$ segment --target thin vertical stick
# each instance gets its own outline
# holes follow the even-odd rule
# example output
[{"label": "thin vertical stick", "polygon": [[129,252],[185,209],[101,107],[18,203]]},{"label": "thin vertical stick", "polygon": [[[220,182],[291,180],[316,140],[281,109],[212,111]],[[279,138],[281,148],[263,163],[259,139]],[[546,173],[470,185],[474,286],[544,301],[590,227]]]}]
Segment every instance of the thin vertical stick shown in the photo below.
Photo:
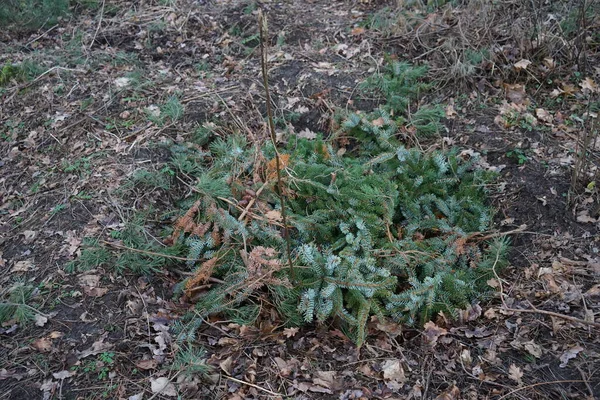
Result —
[{"label": "thin vertical stick", "polygon": [[260,35],[261,57],[261,62],[263,81],[266,97],[266,105],[269,129],[271,139],[275,152],[277,179],[277,190],[280,200],[282,221],[284,226],[283,231],[286,242],[286,249],[290,273],[292,281],[296,281],[295,273],[291,253],[291,246],[286,216],[285,201],[281,176],[281,167],[280,156],[277,148],[275,126],[273,120],[273,116],[271,106],[271,100],[268,82],[267,51],[268,30],[266,17],[263,14],[262,10],[259,10],[259,25]]}]

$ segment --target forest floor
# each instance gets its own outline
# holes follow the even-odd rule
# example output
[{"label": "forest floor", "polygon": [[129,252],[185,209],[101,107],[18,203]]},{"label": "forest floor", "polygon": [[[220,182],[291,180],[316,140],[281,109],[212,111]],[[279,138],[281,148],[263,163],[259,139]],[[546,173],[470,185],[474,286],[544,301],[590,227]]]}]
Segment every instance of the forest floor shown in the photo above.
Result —
[{"label": "forest floor", "polygon": [[[370,321],[369,338],[359,352],[333,323],[282,329],[275,315],[254,326],[242,326],[215,316],[199,329],[197,341],[207,350],[206,362],[214,367],[207,376],[187,375],[173,361],[177,348],[168,326],[190,307],[172,293],[182,278],[177,268],[146,274],[108,264],[73,274],[68,267],[90,237],[112,243],[131,220],[148,236],[162,244],[161,232],[181,213],[179,202],[192,194],[183,174],[176,170],[164,143],[189,144],[203,124],[216,123],[259,140],[268,140],[257,34],[257,4],[252,1],[118,1],[78,2],[68,19],[34,32],[0,32],[0,65],[25,62],[36,72],[34,79],[0,86],[0,285],[5,303],[17,285],[30,288],[25,303],[34,320],[25,323],[11,318],[0,326],[0,399],[251,399],[255,398],[330,399],[600,399],[600,334],[600,283],[599,203],[594,179],[598,158],[595,140],[590,143],[587,166],[578,166],[577,148],[585,132],[593,132],[599,92],[598,19],[587,21],[590,31],[543,45],[530,40],[517,7],[501,0],[488,7],[395,10],[395,3],[312,0],[264,4],[271,38],[269,79],[280,133],[310,136],[318,131],[328,135],[335,110],[370,110],[382,100],[364,95],[357,86],[384,66],[387,57],[430,65],[429,79],[437,88],[421,98],[421,104],[441,104],[446,111],[445,128],[434,138],[411,141],[426,150],[454,146],[481,157],[481,165],[500,173],[492,192],[497,230],[511,237],[510,265],[493,283],[498,291],[496,298],[471,306],[458,322],[438,318],[425,329]],[[583,170],[576,185],[571,183],[574,168]],[[538,16],[544,22],[552,11],[543,9]]]}]

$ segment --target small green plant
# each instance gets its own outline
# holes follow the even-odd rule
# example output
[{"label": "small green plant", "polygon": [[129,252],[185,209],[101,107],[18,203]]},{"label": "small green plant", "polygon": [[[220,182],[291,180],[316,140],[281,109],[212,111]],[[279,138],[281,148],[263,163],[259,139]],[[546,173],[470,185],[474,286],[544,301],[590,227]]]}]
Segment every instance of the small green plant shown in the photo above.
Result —
[{"label": "small green plant", "polygon": [[283,47],[285,44],[285,30],[284,32],[283,30],[278,33],[277,38],[276,46],[279,47]]},{"label": "small green plant", "polygon": [[63,211],[67,208],[67,204],[63,203],[60,203],[51,208],[50,213],[51,216],[53,216]]},{"label": "small green plant", "polygon": [[13,140],[21,133],[22,133],[25,127],[25,122],[21,121],[9,119],[5,122],[3,127],[0,133],[0,137],[4,140],[9,141]]},{"label": "small green plant", "polygon": [[178,349],[173,362],[170,367],[171,369],[182,372],[187,375],[205,377],[213,370],[212,366],[206,363],[206,351],[202,348],[188,343],[182,345],[182,347]]},{"label": "small green plant", "polygon": [[66,159],[61,162],[61,168],[63,172],[68,173],[76,173],[79,175],[89,175],[91,172],[91,161],[94,155],[90,155],[92,156],[83,157],[73,160]]},{"label": "small green plant", "polygon": [[84,238],[82,242],[82,248],[81,253],[78,259],[68,262],[64,267],[67,272],[72,273],[79,271],[85,271],[102,266],[107,266],[112,262],[114,258],[111,252],[104,247],[100,246],[99,241],[93,238]]},{"label": "small green plant", "polygon": [[519,164],[517,165],[522,165],[528,162],[529,159],[524,150],[517,148],[511,150],[506,153],[506,157],[514,160]]},{"label": "small green plant", "polygon": [[[114,230],[109,233],[111,237],[120,241],[122,245],[131,250],[126,250],[118,252],[111,251],[101,244],[97,238],[84,238],[81,247],[81,252],[78,258],[67,263],[64,268],[68,273],[80,272],[99,267],[111,268],[120,274],[128,272],[146,275],[157,272],[171,264],[173,260],[167,257],[171,255],[180,255],[182,246],[164,247],[149,230],[146,224],[152,209],[135,213],[121,230]],[[167,258],[159,256],[166,254]]]},{"label": "small green plant", "polygon": [[93,198],[93,194],[89,193],[85,191],[78,191],[73,197],[74,199],[81,200],[90,200]]},{"label": "small green plant", "polygon": [[160,108],[160,112],[156,115],[152,113],[148,114],[149,119],[154,123],[161,126],[168,120],[173,123],[180,119],[184,113],[184,107],[179,100],[177,96],[170,96],[167,100]]},{"label": "small green plant", "polygon": [[38,313],[36,309],[28,304],[31,299],[34,292],[34,286],[19,282],[15,282],[12,286],[0,292],[0,323],[5,322],[10,320],[14,320],[19,323],[24,323],[33,319]]},{"label": "small green plant", "polygon": [[254,1],[250,1],[246,6],[243,10],[243,13],[247,15],[252,14],[257,8],[257,3]]},{"label": "small green plant", "polygon": [[204,146],[214,137],[216,128],[215,125],[207,122],[203,124],[196,127],[192,135],[192,142],[200,146]]},{"label": "small green plant", "polygon": [[195,68],[196,72],[201,73],[205,73],[210,71],[211,67],[209,62],[205,61],[202,61],[195,64]]}]

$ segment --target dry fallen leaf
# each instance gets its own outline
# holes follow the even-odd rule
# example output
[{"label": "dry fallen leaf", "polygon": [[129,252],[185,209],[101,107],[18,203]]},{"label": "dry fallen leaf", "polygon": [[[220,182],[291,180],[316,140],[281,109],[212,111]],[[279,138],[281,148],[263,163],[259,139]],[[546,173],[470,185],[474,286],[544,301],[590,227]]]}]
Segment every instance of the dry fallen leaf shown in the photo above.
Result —
[{"label": "dry fallen leaf", "polygon": [[351,30],[351,35],[355,36],[363,34],[365,32],[365,28],[361,27],[356,27]]},{"label": "dry fallen leaf", "polygon": [[381,127],[381,126],[385,125],[385,119],[384,121],[383,116],[372,121],[372,125],[377,127]]},{"label": "dry fallen leaf", "polygon": [[586,77],[580,84],[581,89],[582,87],[582,91],[587,92],[593,93],[598,91],[598,86],[592,78]]},{"label": "dry fallen leaf", "polygon": [[293,327],[291,328],[284,328],[284,332],[283,330],[284,335],[288,338],[290,338],[294,336],[298,333],[299,329],[300,328]]},{"label": "dry fallen leaf", "polygon": [[41,352],[49,352],[52,348],[52,343],[50,339],[46,337],[42,338],[40,338],[33,341],[32,346],[35,349]]},{"label": "dry fallen leaf", "polygon": [[11,270],[11,272],[15,273],[20,272],[27,272],[33,270],[34,270],[34,265],[32,261],[30,260],[25,260],[23,261],[19,261],[15,263]]},{"label": "dry fallen leaf", "polygon": [[509,378],[521,385],[522,382],[522,378],[524,374],[520,368],[514,364],[511,364],[509,368]]},{"label": "dry fallen leaf", "polygon": [[174,385],[171,383],[167,377],[161,377],[154,379],[155,378],[150,378],[151,385],[151,389],[154,394],[159,393],[165,396],[173,397],[177,396],[177,392]]},{"label": "dry fallen leaf", "polygon": [[550,57],[547,57],[543,59],[543,65],[550,69],[553,69],[555,66],[556,65],[554,60]]},{"label": "dry fallen leaf", "polygon": [[566,367],[570,359],[576,358],[579,353],[580,352],[584,350],[581,346],[578,345],[572,348],[571,348],[563,353],[560,358],[561,363],[558,367],[564,368]]},{"label": "dry fallen leaf", "polygon": [[113,348],[114,345],[110,343],[105,343],[104,341],[108,335],[108,333],[105,333],[97,340],[93,343],[91,347],[83,351],[77,353],[78,359],[82,359],[92,355],[96,355],[103,352]]},{"label": "dry fallen leaf", "polygon": [[35,314],[35,318],[34,316],[36,326],[42,327],[47,323],[48,319],[46,316],[39,314]]},{"label": "dry fallen leaf", "polygon": [[443,392],[436,397],[435,400],[456,400],[459,398],[460,394],[460,389],[455,385],[454,384],[451,388]]},{"label": "dry fallen leaf", "polygon": [[375,327],[379,330],[388,334],[389,336],[394,337],[398,336],[403,333],[402,332],[402,325],[399,324],[392,321],[387,320],[379,321],[379,319]]},{"label": "dry fallen leaf", "polygon": [[536,116],[540,121],[548,123],[552,123],[553,119],[553,116],[547,111],[541,108],[538,108],[534,111],[536,112]]},{"label": "dry fallen leaf", "polygon": [[148,370],[153,369],[157,367],[158,363],[155,359],[149,359],[147,360],[140,360],[135,363],[135,365],[139,368],[143,370]]},{"label": "dry fallen leaf", "polygon": [[105,295],[108,291],[108,288],[93,287],[83,286],[84,293],[89,296],[94,297],[101,297]]},{"label": "dry fallen leaf", "polygon": [[96,287],[99,285],[100,279],[101,279],[99,275],[89,274],[86,274],[79,276],[78,279],[81,285],[84,286],[92,287]]},{"label": "dry fallen leaf", "polygon": [[504,84],[506,98],[511,102],[517,105],[528,103],[530,99],[527,99],[527,95],[525,90],[525,86],[520,84]]},{"label": "dry fallen leaf", "polygon": [[64,370],[56,373],[53,373],[53,377],[56,379],[65,379],[75,375],[75,372],[73,371]]},{"label": "dry fallen leaf", "polygon": [[541,357],[543,353],[541,346],[537,344],[532,340],[528,342],[525,342],[523,345],[525,349],[526,350],[532,355],[537,358],[541,358]]},{"label": "dry fallen leaf", "polygon": [[589,214],[589,210],[583,210],[577,217],[577,221],[583,223],[593,223],[597,222],[597,219],[590,216]]},{"label": "dry fallen leaf", "polygon": [[531,63],[532,62],[526,59],[521,59],[521,60],[514,64],[515,69],[520,70],[525,70]]},{"label": "dry fallen leaf", "polygon": [[424,332],[427,343],[434,347],[437,343],[439,337],[447,334],[447,330],[438,326],[434,322],[430,321],[424,325]]},{"label": "dry fallen leaf", "polygon": [[300,138],[304,138],[310,140],[315,139],[317,136],[317,134],[309,129],[307,128],[306,128],[302,130],[296,135]]},{"label": "dry fallen leaf", "polygon": [[220,362],[219,365],[222,370],[229,375],[231,374],[231,371],[233,362],[233,358],[231,356],[226,359]]},{"label": "dry fallen leaf", "polygon": [[313,383],[322,387],[336,391],[340,388],[340,381],[336,375],[336,371],[316,371],[316,377],[313,378]]},{"label": "dry fallen leaf", "polygon": [[454,108],[454,106],[453,104],[449,104],[446,106],[445,113],[447,118],[449,119],[453,119],[456,117],[457,113]]},{"label": "dry fallen leaf", "polygon": [[272,210],[265,213],[265,218],[266,216],[269,221],[279,222],[282,221],[282,216],[280,211],[276,210]]},{"label": "dry fallen leaf", "polygon": [[383,373],[383,377],[386,382],[387,387],[392,390],[399,390],[402,386],[406,379],[403,369],[398,359],[385,360],[382,364],[381,369]]}]

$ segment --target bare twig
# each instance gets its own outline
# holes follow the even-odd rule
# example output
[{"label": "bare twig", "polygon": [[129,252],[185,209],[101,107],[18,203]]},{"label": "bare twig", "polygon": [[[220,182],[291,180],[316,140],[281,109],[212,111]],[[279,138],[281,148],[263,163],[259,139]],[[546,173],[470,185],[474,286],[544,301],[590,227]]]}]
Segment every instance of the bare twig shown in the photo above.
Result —
[{"label": "bare twig", "polygon": [[515,389],[497,399],[498,400],[502,400],[516,393],[524,390],[533,388],[539,386],[553,384],[574,383],[582,383],[585,381],[581,380],[556,380],[558,381],[540,382],[535,384],[529,385]]},{"label": "bare twig", "polygon": [[273,396],[277,396],[280,397],[284,395],[277,393],[276,393],[264,388],[254,384],[225,375],[225,378],[234,382],[249,386],[269,394]]},{"label": "bare twig", "polygon": [[92,39],[89,45],[89,49],[91,49],[96,39],[96,38],[101,26],[104,12],[105,4],[105,0],[103,0],[102,2],[101,11],[100,9],[99,21],[96,30]]},{"label": "bare twig", "polygon": [[254,197],[250,200],[248,204],[242,213],[238,218],[238,221],[242,221],[258,198],[266,186],[267,186],[268,182],[265,182],[257,191]]},{"label": "bare twig", "polygon": [[26,47],[35,42],[46,35],[57,27],[58,27],[58,25],[54,25],[43,33],[33,39],[32,39],[23,45],[22,47],[26,48]]},{"label": "bare twig", "polygon": [[512,312],[525,313],[539,314],[546,315],[566,320],[573,322],[596,327],[600,328],[600,323],[592,321],[589,321],[574,317],[554,312],[550,311],[542,310],[536,308],[530,303],[533,309],[523,309],[503,308],[503,310]]},{"label": "bare twig", "polygon": [[510,231],[502,232],[497,232],[484,235],[480,232],[473,233],[467,237],[467,241],[481,241],[488,240],[493,238],[500,237],[521,233],[525,233],[525,229],[527,228],[527,225],[522,225],[517,228]]},{"label": "bare twig", "polygon": [[154,256],[183,261],[198,261],[195,259],[190,259],[183,257],[171,255],[155,252],[133,248],[123,245],[103,240],[99,242],[112,247],[120,249],[139,253],[151,256]]},{"label": "bare twig", "polygon": [[283,231],[286,242],[286,249],[290,273],[292,281],[295,281],[295,273],[291,253],[291,246],[287,221],[285,203],[285,196],[283,192],[283,188],[281,176],[281,165],[280,156],[277,147],[276,135],[271,104],[271,98],[268,84],[267,47],[268,33],[267,20],[260,9],[259,11],[259,22],[262,72],[264,88],[265,88],[267,115],[271,139],[275,152],[278,194],[280,199],[282,221],[284,226]]}]

